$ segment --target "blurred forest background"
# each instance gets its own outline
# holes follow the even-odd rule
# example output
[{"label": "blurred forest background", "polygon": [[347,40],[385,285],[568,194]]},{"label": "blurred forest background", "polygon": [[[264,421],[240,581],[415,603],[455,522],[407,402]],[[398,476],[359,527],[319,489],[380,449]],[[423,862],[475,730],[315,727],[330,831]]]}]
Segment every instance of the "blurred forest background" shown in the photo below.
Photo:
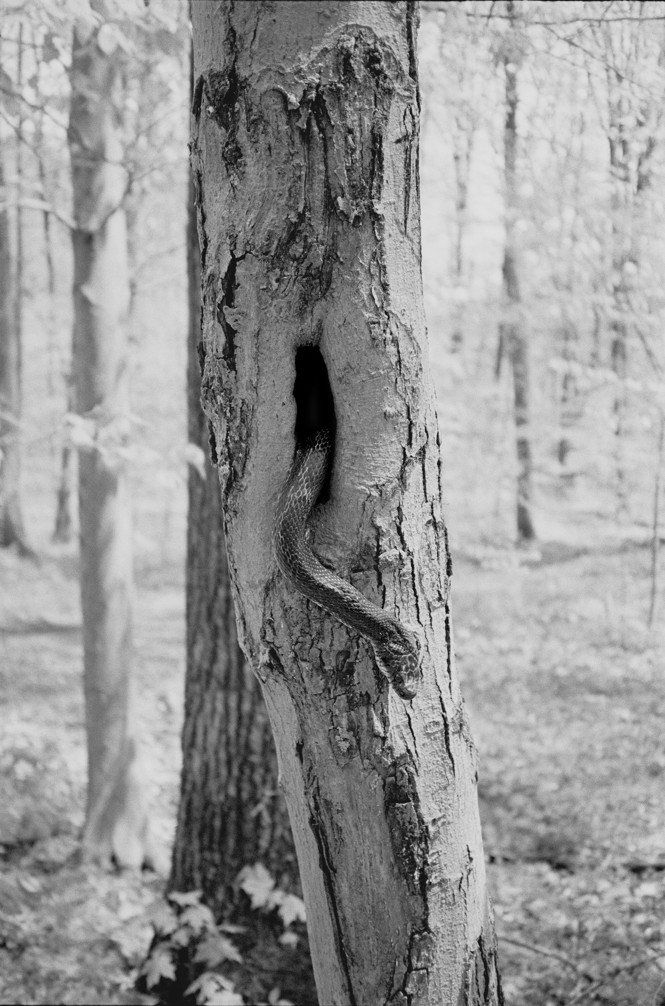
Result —
[{"label": "blurred forest background", "polygon": [[[500,942],[506,1001],[514,1005],[591,1003],[665,1004],[664,587],[659,581],[665,408],[665,3],[632,0],[530,3],[422,3],[420,37],[423,268],[432,368],[436,384],[451,546],[456,655],[480,758],[481,815]],[[2,1002],[138,1002],[131,988],[148,949],[165,884],[159,874],[109,873],[74,858],[85,807],[86,765],[78,563],[76,463],[91,431],[72,408],[72,181],[67,138],[73,26],[95,22],[87,0],[0,0],[0,249],[17,282],[3,309],[20,345],[20,404],[7,390],[10,357],[2,356],[1,473],[21,469],[10,521],[0,525],[0,996]],[[184,610],[188,471],[201,466],[201,449],[186,442],[189,31],[187,4],[174,0],[114,0],[103,43],[126,60],[125,112],[122,123],[131,300],[129,318],[131,406],[123,455],[131,474],[135,563],[135,709],[153,828],[167,871],[177,809],[185,659]],[[200,986],[197,1001],[220,1001]]]}]

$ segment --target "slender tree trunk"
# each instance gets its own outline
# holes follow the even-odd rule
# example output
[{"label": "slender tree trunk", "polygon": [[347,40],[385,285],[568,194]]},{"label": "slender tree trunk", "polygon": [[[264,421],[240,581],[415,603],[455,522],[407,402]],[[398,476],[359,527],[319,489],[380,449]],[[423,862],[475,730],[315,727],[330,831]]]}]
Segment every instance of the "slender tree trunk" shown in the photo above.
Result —
[{"label": "slender tree trunk", "polygon": [[[570,305],[575,304],[577,285],[577,264],[575,256],[569,254],[569,246],[577,242],[577,214],[582,201],[582,173],[579,168],[587,119],[583,113],[576,117],[575,128],[560,168],[562,174],[572,180],[571,202],[575,213],[568,227],[562,228],[559,238],[557,254],[564,267],[561,276],[561,285],[556,285],[561,298],[562,330],[562,345],[561,354],[566,364],[560,387],[560,434],[557,447],[557,459],[565,470],[573,444],[571,433],[580,416],[581,406],[576,369],[580,356],[580,334]],[[571,77],[571,88],[567,100],[574,102],[575,83]]]},{"label": "slender tree trunk", "polygon": [[620,291],[613,288],[613,318],[610,323],[611,339],[610,356],[612,369],[617,378],[617,382],[613,405],[615,439],[614,443],[617,517],[622,520],[628,517],[628,490],[626,472],[625,443],[625,434],[627,403],[626,396],[627,358],[627,325],[619,313],[624,314],[625,309],[619,306],[623,299]]},{"label": "slender tree trunk", "polygon": [[[530,384],[528,346],[521,313],[521,296],[519,278],[519,240],[516,227],[518,214],[517,161],[517,112],[518,102],[517,79],[518,72],[514,53],[508,52],[504,58],[506,105],[504,136],[506,218],[506,234],[503,267],[503,285],[506,304],[505,317],[500,327],[500,344],[508,354],[512,368],[517,462],[518,466],[517,481],[516,521],[518,542],[532,541],[536,536],[532,513],[532,458],[529,425],[529,406]],[[508,3],[509,15],[514,16],[513,3]]]},{"label": "slender tree trunk", "polygon": [[[60,469],[56,503],[56,513],[52,538],[54,542],[70,542],[73,531],[71,504],[74,488],[74,450],[68,439],[64,441],[60,453]],[[47,326],[48,344],[48,389],[50,394],[55,394],[54,369],[54,360],[56,353],[56,282],[53,235],[51,225],[51,215],[47,207],[42,215],[44,246],[47,280],[48,304]],[[43,148],[44,140],[44,124],[45,114],[43,109],[36,122],[36,132],[34,148],[36,155],[41,199],[48,205],[50,201]],[[72,412],[72,400],[71,374],[66,377],[67,411]],[[36,67],[37,89],[40,87],[40,65]],[[32,45],[36,45],[36,31],[32,31]]]},{"label": "slender tree trunk", "polygon": [[[201,0],[193,5],[196,85],[193,108],[193,163],[197,185],[202,256],[204,357],[203,398],[212,426],[221,479],[230,573],[235,595],[241,644],[260,677],[272,724],[301,873],[316,982],[321,1003],[493,1004],[502,1002],[478,817],[475,758],[453,663],[448,595],[450,564],[441,507],[441,463],[433,394],[428,375],[421,280],[415,4],[381,2],[240,4]],[[293,396],[297,349],[317,346],[332,388],[337,431],[329,503],[318,508],[310,541],[321,557],[376,603],[421,629],[424,641],[424,679],[413,703],[400,700],[379,671],[370,645],[294,591],[276,569],[271,532],[279,494],[293,458],[296,405]]]},{"label": "slender tree trunk", "polygon": [[[24,165],[23,160],[23,132],[24,126],[23,103],[19,100],[16,130],[16,177],[17,181],[16,192],[15,224],[16,252],[14,295],[15,299],[14,311],[19,357],[19,378],[22,367],[21,357],[23,344],[23,289],[24,279],[23,275],[24,261],[23,218],[22,202]],[[20,23],[18,33],[16,90],[20,95],[23,85],[23,24]]]},{"label": "slender tree trunk", "polygon": [[632,232],[636,205],[631,167],[631,145],[624,121],[627,110],[625,102],[620,98],[610,101],[610,119],[609,144],[612,193],[611,197],[612,219],[612,264],[610,334],[610,364],[617,379],[613,405],[614,425],[617,517],[624,520],[628,515],[628,487],[626,474],[625,433],[627,404],[626,381],[628,374],[628,341],[630,310],[627,270],[636,258]]},{"label": "slender tree trunk", "polygon": [[[20,494],[21,450],[20,421],[21,417],[21,356],[20,333],[15,311],[16,305],[15,290],[16,276],[12,252],[8,210],[0,207],[0,547],[17,546],[22,553],[26,551]],[[4,188],[4,165],[0,154],[0,189]]]},{"label": "slender tree trunk", "polygon": [[649,610],[647,623],[650,628],[653,624],[657,606],[658,593],[660,538],[660,510],[661,488],[663,461],[663,450],[665,438],[665,414],[660,413],[654,486],[653,519],[652,547],[651,556],[651,580]]},{"label": "slender tree trunk", "polygon": [[134,732],[131,722],[132,592],[131,510],[127,475],[119,449],[128,443],[128,367],[125,323],[129,294],[125,216],[122,206],[124,187],[123,153],[120,138],[123,90],[121,53],[99,45],[97,28],[84,36],[75,30],[71,72],[72,95],[69,134],[76,228],[73,232],[74,278],[73,384],[76,411],[93,423],[94,444],[79,454],[79,495],[82,609],[84,645],[84,682],[88,752],[88,796],[83,845],[86,856],[105,861],[112,857],[122,865],[140,866],[146,857],[147,819]]},{"label": "slender tree trunk", "polygon": [[[561,466],[565,468],[572,446],[570,431],[579,415],[579,409],[577,403],[577,384],[574,372],[570,368],[571,362],[576,359],[579,340],[576,327],[572,321],[566,317],[563,322],[563,337],[562,356],[567,365],[562,378],[560,400],[560,434],[557,446],[557,457]],[[572,295],[572,289],[568,286],[568,291]]]},{"label": "slender tree trunk", "polygon": [[[71,518],[71,500],[74,484],[74,457],[73,448],[66,438],[60,450],[60,469],[55,508],[55,518],[52,537],[53,541],[70,542],[74,524]],[[49,341],[52,345],[55,332],[55,273],[51,246],[50,215],[46,210],[43,217],[44,223],[44,245],[46,257],[46,270],[48,278],[48,302]],[[39,156],[39,181],[42,191],[42,199],[46,199],[46,178],[42,159]],[[72,401],[71,376],[69,372],[66,377],[67,412],[72,410]]]},{"label": "slender tree trunk", "polygon": [[457,116],[453,137],[453,158],[455,174],[455,197],[456,219],[453,273],[454,291],[454,307],[452,323],[451,348],[452,352],[461,352],[463,348],[466,311],[465,289],[464,237],[466,232],[467,218],[468,192],[475,127],[473,122],[464,121],[463,117]]},{"label": "slender tree trunk", "polygon": [[[658,151],[662,117],[662,100],[647,89],[636,87],[630,72],[631,67],[643,63],[661,67],[663,58],[662,42],[652,49],[653,36],[640,21],[646,10],[642,3],[631,4],[635,24],[616,27],[609,23],[599,24],[592,29],[605,56],[608,105],[608,143],[610,167],[612,236],[609,331],[611,335],[610,362],[616,378],[613,407],[615,443],[617,518],[628,518],[631,494],[627,471],[628,446],[626,439],[629,370],[631,337],[636,333],[636,311],[630,300],[639,280],[641,253],[639,219],[645,209],[645,199],[652,184],[654,172],[654,154]],[[651,352],[645,342],[648,359]]]},{"label": "slender tree trunk", "polygon": [[60,475],[57,493],[56,514],[52,538],[54,542],[65,543],[71,541],[73,526],[71,503],[72,491],[74,483],[74,453],[70,443],[66,440],[61,449],[60,462]]}]

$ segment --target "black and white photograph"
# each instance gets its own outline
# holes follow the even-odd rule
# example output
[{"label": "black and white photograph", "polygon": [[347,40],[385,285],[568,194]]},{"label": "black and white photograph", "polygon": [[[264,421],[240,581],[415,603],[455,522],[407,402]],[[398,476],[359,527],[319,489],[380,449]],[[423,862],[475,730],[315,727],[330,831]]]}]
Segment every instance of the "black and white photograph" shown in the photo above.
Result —
[{"label": "black and white photograph", "polygon": [[0,0],[0,1004],[85,1006],[665,1006],[665,0]]}]

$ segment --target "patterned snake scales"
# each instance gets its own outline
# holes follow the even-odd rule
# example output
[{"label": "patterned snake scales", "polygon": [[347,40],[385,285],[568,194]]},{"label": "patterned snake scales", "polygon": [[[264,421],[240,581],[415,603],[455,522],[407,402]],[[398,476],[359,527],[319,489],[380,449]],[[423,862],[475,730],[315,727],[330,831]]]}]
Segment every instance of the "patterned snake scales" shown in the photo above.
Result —
[{"label": "patterned snake scales", "polygon": [[421,677],[420,644],[416,635],[383,610],[372,603],[349,583],[324,566],[310,548],[307,538],[307,521],[324,484],[331,460],[332,444],[330,433],[325,428],[310,436],[303,446],[298,446],[295,458],[279,497],[273,535],[278,565],[288,581],[304,596],[323,608],[348,627],[357,632],[372,644],[379,668],[388,679],[399,696],[405,699],[414,698]]}]

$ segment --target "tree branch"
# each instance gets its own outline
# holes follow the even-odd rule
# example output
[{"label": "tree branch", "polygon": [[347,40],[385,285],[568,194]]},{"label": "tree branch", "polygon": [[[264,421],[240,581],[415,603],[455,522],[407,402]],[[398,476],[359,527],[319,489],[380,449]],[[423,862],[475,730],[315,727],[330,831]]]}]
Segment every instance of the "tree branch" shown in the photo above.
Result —
[{"label": "tree branch", "polygon": [[595,981],[586,989],[582,991],[569,1000],[568,1006],[574,1006],[590,996],[606,983],[620,974],[634,970],[647,963],[655,963],[663,956],[662,952],[643,957],[628,964],[619,966],[613,969],[603,978]]},{"label": "tree branch", "polygon": [[596,977],[579,966],[572,960],[564,955],[552,950],[541,947],[537,945],[527,943],[505,935],[498,932],[499,942],[507,943],[529,951],[533,953],[555,959],[569,968],[573,970],[579,975],[590,981],[594,981]]},{"label": "tree branch", "polygon": [[47,213],[52,216],[69,229],[72,230],[76,228],[75,222],[70,218],[61,213],[50,204],[40,199],[29,197],[23,197],[14,201],[7,200],[0,203],[0,211],[5,210],[11,207],[17,207],[23,209],[29,209]]}]

